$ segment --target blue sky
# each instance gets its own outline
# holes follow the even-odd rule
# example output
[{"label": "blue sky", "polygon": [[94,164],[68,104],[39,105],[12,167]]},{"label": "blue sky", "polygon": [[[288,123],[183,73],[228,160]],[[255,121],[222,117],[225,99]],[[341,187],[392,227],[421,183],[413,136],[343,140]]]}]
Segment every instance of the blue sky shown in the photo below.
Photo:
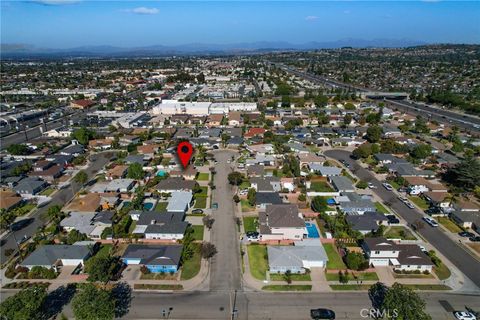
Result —
[{"label": "blue sky", "polygon": [[156,45],[174,45],[190,43],[229,43],[267,41],[285,41],[293,43],[303,43],[311,41],[323,42],[351,38],[371,40],[380,38],[417,40],[427,42],[480,43],[480,1],[372,1],[311,1],[307,2],[273,1],[215,1],[211,2],[195,1],[90,1],[68,0],[2,1],[1,10],[1,43],[31,44],[39,47],[66,48],[87,45],[109,45],[126,47]]}]

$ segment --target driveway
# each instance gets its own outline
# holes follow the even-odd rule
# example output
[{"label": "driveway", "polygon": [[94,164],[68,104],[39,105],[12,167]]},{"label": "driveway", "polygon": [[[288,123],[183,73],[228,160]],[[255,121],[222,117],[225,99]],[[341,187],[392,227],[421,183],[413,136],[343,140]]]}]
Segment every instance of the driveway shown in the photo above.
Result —
[{"label": "driveway", "polygon": [[[434,228],[426,224],[425,227],[419,230],[418,233],[440,252],[473,282],[478,287],[480,287],[480,262],[463,248],[456,243],[439,228]],[[362,180],[373,183],[378,188],[373,191],[386,203],[389,203],[391,208],[407,221],[409,225],[423,217],[423,213],[416,209],[409,209],[401,202],[397,198],[396,194],[385,189],[372,173],[362,167],[354,160],[350,158],[350,152],[342,150],[328,150],[323,153],[327,156],[339,160],[344,160],[349,163],[354,173]]]}]

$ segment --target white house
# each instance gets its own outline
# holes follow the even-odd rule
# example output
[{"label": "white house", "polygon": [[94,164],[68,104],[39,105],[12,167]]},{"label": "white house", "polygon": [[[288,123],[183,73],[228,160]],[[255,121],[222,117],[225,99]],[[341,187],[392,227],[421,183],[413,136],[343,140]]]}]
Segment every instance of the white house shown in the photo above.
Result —
[{"label": "white house", "polygon": [[307,233],[305,223],[303,216],[299,211],[297,206],[292,204],[281,204],[277,205],[268,205],[265,212],[260,212],[259,217],[259,229],[262,241],[273,240],[302,240]]}]

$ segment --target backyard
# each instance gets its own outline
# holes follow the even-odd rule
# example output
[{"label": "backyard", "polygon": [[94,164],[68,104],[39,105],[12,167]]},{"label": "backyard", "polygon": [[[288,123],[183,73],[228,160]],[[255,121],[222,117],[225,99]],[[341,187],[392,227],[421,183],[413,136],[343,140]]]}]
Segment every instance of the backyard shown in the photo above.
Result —
[{"label": "backyard", "polygon": [[268,267],[267,254],[267,250],[266,246],[262,245],[247,245],[247,249],[250,271],[253,277],[259,280],[266,280],[266,274]]},{"label": "backyard", "polygon": [[154,211],[162,212],[165,211],[168,204],[168,202],[158,202],[156,206],[155,207]]},{"label": "backyard", "polygon": [[340,270],[346,269],[346,267],[344,263],[336,249],[335,245],[331,243],[327,243],[323,245],[328,257],[327,268],[330,269],[342,269]]}]

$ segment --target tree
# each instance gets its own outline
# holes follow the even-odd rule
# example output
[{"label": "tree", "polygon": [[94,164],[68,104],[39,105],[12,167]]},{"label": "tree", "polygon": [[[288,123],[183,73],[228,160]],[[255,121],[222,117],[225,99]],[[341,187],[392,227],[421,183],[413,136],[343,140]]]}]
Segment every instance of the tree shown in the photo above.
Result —
[{"label": "tree", "polygon": [[235,203],[239,203],[241,201],[239,196],[236,194],[233,196],[233,200]]},{"label": "tree", "polygon": [[143,179],[144,176],[143,167],[140,163],[135,162],[135,163],[130,164],[127,170],[127,178],[138,180]]},{"label": "tree", "polygon": [[45,288],[34,285],[19,292],[13,296],[6,298],[0,305],[0,319],[6,319],[21,320],[38,319],[42,319],[42,306],[47,296],[47,292]]},{"label": "tree", "polygon": [[86,261],[85,266],[85,271],[89,276],[87,280],[94,282],[98,281],[106,283],[114,279],[117,275],[121,267],[121,262],[119,258],[108,255],[104,256],[95,256]]},{"label": "tree", "polygon": [[328,207],[327,200],[323,197],[319,196],[315,196],[317,197],[314,197],[311,204],[312,210],[314,210],[316,212],[325,212]]},{"label": "tree", "polygon": [[366,139],[370,142],[374,143],[379,141],[382,135],[383,131],[383,130],[380,126],[376,125],[375,125],[368,127],[366,134]]},{"label": "tree", "polygon": [[84,127],[81,128],[76,130],[72,132],[72,138],[76,140],[81,144],[83,145],[87,145],[89,141],[89,140],[93,139],[96,135],[95,131],[90,130]]},{"label": "tree", "polygon": [[66,241],[67,244],[71,245],[76,242],[81,241],[87,240],[88,238],[86,234],[82,233],[77,230],[73,229],[75,230],[70,231],[67,236]]},{"label": "tree", "polygon": [[357,188],[362,189],[366,189],[368,187],[368,183],[366,181],[360,180],[362,181],[359,181],[356,185]]},{"label": "tree", "polygon": [[250,205],[251,206],[255,206],[256,202],[256,190],[254,188],[250,188],[248,191],[247,198]]},{"label": "tree", "polygon": [[368,262],[361,253],[357,252],[348,252],[346,256],[345,257],[345,262],[349,269],[356,270],[363,270],[367,268],[368,268]]},{"label": "tree", "polygon": [[419,144],[414,147],[413,148],[410,153],[411,156],[416,159],[424,159],[431,155],[432,149],[431,145],[425,144]]},{"label": "tree", "polygon": [[49,219],[53,220],[57,220],[60,218],[61,212],[61,208],[59,205],[56,205],[49,207],[47,211],[47,216],[48,214]]},{"label": "tree", "polygon": [[348,114],[347,113],[344,117],[343,121],[345,125],[346,126],[350,125],[351,122],[353,118],[352,115]]},{"label": "tree", "polygon": [[87,173],[83,170],[81,170],[75,175],[74,180],[76,182],[82,185],[83,185],[88,181],[88,177]]},{"label": "tree", "polygon": [[228,178],[229,183],[232,185],[237,185],[237,186],[241,184],[242,183],[244,178],[242,174],[239,172],[234,171],[234,172],[229,173],[227,178]]},{"label": "tree", "polygon": [[286,270],[285,274],[284,272],[284,277],[285,281],[289,284],[291,284],[292,280],[292,274],[291,270]]},{"label": "tree", "polygon": [[80,320],[112,319],[115,317],[115,303],[109,291],[96,287],[92,284],[87,284],[82,286],[82,289],[75,296],[72,301],[72,307],[75,319]]},{"label": "tree", "polygon": [[377,282],[369,288],[368,293],[370,299],[372,303],[373,308],[380,310],[383,305],[388,288],[384,283],[378,282]]},{"label": "tree", "polygon": [[28,154],[30,150],[27,145],[23,144],[14,144],[10,145],[6,148],[9,153],[13,155],[26,155]]},{"label": "tree", "polygon": [[207,215],[202,218],[202,221],[205,227],[210,230],[212,227],[215,220],[216,219],[214,219],[209,215]]},{"label": "tree", "polygon": [[208,259],[214,256],[217,252],[215,245],[209,242],[202,242],[201,248],[201,252],[202,256],[204,259]]},{"label": "tree", "polygon": [[352,153],[354,157],[358,159],[361,158],[367,158],[371,155],[373,154],[372,151],[372,145],[369,143],[365,143],[354,149]]},{"label": "tree", "polygon": [[421,299],[419,295],[410,288],[398,283],[394,283],[392,287],[388,288],[384,299],[380,309],[390,313],[391,314],[397,313],[395,319],[402,320],[402,319],[407,320],[413,319],[418,320],[430,320],[431,318],[425,311],[425,302]]},{"label": "tree", "polygon": [[426,122],[423,117],[419,116],[417,116],[414,127],[413,131],[416,133],[419,133],[426,134],[430,132],[430,130],[428,127]]},{"label": "tree", "polygon": [[451,183],[455,186],[462,190],[471,191],[480,185],[480,161],[473,157],[468,157],[447,171],[444,176],[445,180]]}]

